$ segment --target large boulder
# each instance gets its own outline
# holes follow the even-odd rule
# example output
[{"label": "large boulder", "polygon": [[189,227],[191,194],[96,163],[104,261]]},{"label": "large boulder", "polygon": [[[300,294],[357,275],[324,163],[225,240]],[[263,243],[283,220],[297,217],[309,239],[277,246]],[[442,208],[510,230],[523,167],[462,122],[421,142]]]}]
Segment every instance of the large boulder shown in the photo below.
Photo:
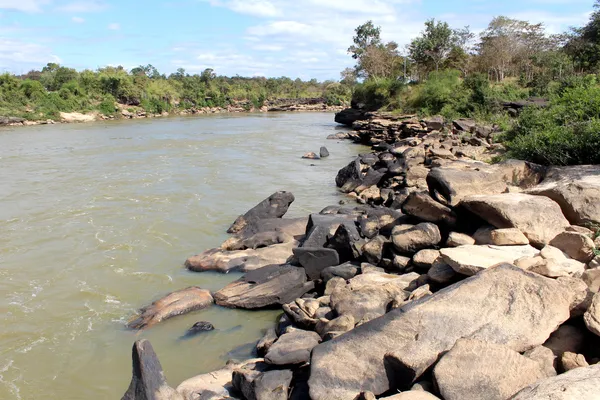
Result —
[{"label": "large boulder", "polygon": [[485,269],[501,263],[513,263],[517,260],[523,257],[533,257],[540,253],[530,245],[514,246],[473,245],[458,246],[460,247],[442,249],[440,253],[445,263],[451,266],[457,272],[469,276],[473,275]]},{"label": "large boulder", "polygon": [[563,289],[561,285],[553,280],[505,264],[489,269],[429,296],[388,313],[313,349],[311,364],[310,392],[312,400],[351,400],[362,391],[368,390],[380,395],[395,386],[406,389],[438,359],[442,353],[452,348],[459,338],[469,338],[504,345],[518,353],[542,344],[558,326],[569,318],[569,309],[573,295]]},{"label": "large boulder", "polygon": [[279,264],[284,264],[293,254],[293,249],[299,245],[299,241],[293,240],[292,241],[261,248],[232,251],[224,250],[220,248],[211,249],[187,259],[184,266],[191,271],[198,272],[214,271],[226,273],[233,271],[237,271],[246,272],[262,268],[268,265]]},{"label": "large boulder", "polygon": [[559,204],[564,214],[572,224],[577,225],[600,224],[600,203],[598,200],[600,197],[600,165],[584,165],[582,166],[556,167],[550,168],[542,182],[538,185],[528,190],[527,193],[535,195],[545,196],[550,198]]},{"label": "large boulder", "polygon": [[334,121],[341,124],[351,127],[353,123],[360,120],[365,120],[369,118],[365,115],[365,111],[358,109],[351,108],[347,108],[335,114]]},{"label": "large boulder", "polygon": [[434,368],[434,377],[442,397],[446,400],[505,400],[525,387],[551,375],[544,371],[543,365],[514,351],[506,346],[469,339],[460,339],[450,351],[443,356]]},{"label": "large boulder", "polygon": [[533,164],[515,160],[509,160],[492,166],[482,163],[463,164],[459,162],[443,167],[433,168],[427,177],[427,184],[431,195],[434,199],[453,206],[457,205],[463,197],[474,195],[486,195],[499,194],[505,192],[509,185],[528,187],[537,184],[543,176],[543,169]]},{"label": "large boulder", "polygon": [[139,340],[134,343],[132,351],[133,369],[133,374],[130,386],[122,398],[122,400],[184,400],[183,396],[167,384],[161,365],[149,341],[145,340]]},{"label": "large boulder", "polygon": [[548,198],[518,193],[506,193],[494,195],[476,195],[463,198],[461,205],[487,222],[497,228],[517,228],[527,237],[532,244],[542,246],[547,244],[570,225],[557,203]]},{"label": "large boulder", "polygon": [[432,223],[422,223],[410,228],[399,226],[395,227],[392,232],[392,241],[396,250],[402,253],[414,253],[420,250],[435,246],[441,242],[442,238],[438,226]]},{"label": "large boulder", "polygon": [[593,240],[585,234],[576,232],[563,232],[550,241],[550,245],[554,246],[562,251],[572,258],[583,263],[589,263],[595,256],[595,246]]},{"label": "large boulder", "polygon": [[235,308],[256,309],[276,305],[282,305],[290,302],[314,288],[313,282],[308,282],[304,269],[288,265],[270,265],[247,273],[241,278],[231,283],[214,294],[215,301],[218,305]]},{"label": "large boulder", "polygon": [[283,191],[273,194],[250,210],[243,215],[239,216],[230,227],[227,232],[235,234],[241,232],[249,225],[258,220],[270,218],[281,218],[287,212],[290,205],[295,199],[292,193]]},{"label": "large boulder", "polygon": [[598,389],[600,386],[600,363],[586,368],[577,368],[563,374],[540,381],[523,389],[510,399],[513,400],[598,400],[600,396]]},{"label": "large boulder", "polygon": [[206,308],[212,305],[214,301],[210,291],[196,287],[190,287],[188,288],[173,292],[164,297],[141,309],[139,315],[127,324],[128,328],[133,329],[143,329],[148,328],[160,322],[173,317]]}]

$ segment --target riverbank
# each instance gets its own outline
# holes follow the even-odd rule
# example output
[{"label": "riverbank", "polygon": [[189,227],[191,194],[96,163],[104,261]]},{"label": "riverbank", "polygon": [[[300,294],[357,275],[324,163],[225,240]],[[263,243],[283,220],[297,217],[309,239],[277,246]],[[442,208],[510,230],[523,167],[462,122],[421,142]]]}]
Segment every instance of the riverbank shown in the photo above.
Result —
[{"label": "riverbank", "polygon": [[292,112],[340,112],[345,106],[328,105],[325,99],[319,98],[310,98],[308,99],[279,99],[265,102],[261,108],[255,108],[250,102],[238,102],[227,107],[205,107],[180,110],[169,112],[165,111],[161,113],[150,113],[140,107],[129,106],[122,104],[116,104],[114,115],[107,115],[97,112],[90,113],[72,112],[60,112],[60,119],[32,120],[15,117],[0,117],[0,127],[5,126],[13,127],[20,126],[52,125],[59,123],[85,123],[99,121],[126,119],[136,119],[157,118],[175,116],[230,113],[245,113]]},{"label": "riverbank", "polygon": [[356,141],[373,145],[373,152],[361,155],[337,173],[336,185],[364,205],[333,205],[302,219],[283,218],[295,196],[279,191],[236,220],[228,231],[232,236],[219,247],[187,259],[186,267],[194,272],[242,270],[245,276],[215,292],[190,297],[184,311],[206,307],[214,301],[219,306],[244,309],[283,308],[283,315],[255,346],[257,359],[230,363],[223,369],[185,381],[173,390],[161,376],[139,367],[151,365],[160,370],[156,356],[147,340],[134,344],[134,376],[126,398],[133,399],[151,383],[165,394],[154,399],[294,398],[315,400],[392,398],[397,399],[532,399],[559,384],[568,392],[585,393],[579,399],[593,399],[600,375],[598,364],[600,281],[599,233],[600,209],[595,200],[600,192],[600,166],[545,167],[512,159],[492,166],[488,162],[504,150],[493,143],[493,132],[461,120],[447,127],[441,119],[418,120],[413,116],[392,116],[378,114],[361,123],[360,129],[347,135]]}]

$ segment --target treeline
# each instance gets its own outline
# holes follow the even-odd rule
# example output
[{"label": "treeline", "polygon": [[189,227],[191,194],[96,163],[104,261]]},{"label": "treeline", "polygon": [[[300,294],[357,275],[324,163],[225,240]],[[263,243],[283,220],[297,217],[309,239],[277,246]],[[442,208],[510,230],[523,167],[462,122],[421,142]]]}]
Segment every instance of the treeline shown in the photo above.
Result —
[{"label": "treeline", "polygon": [[[568,165],[573,164],[600,163],[600,54],[600,0],[596,0],[594,11],[586,25],[558,35],[547,34],[543,24],[534,24],[501,16],[493,19],[481,34],[476,35],[467,27],[458,29],[450,27],[448,23],[431,19],[425,23],[424,30],[402,51],[395,42],[382,42],[381,30],[370,21],[357,28],[354,43],[348,50],[356,62],[355,67],[342,71],[342,82],[357,82],[353,94],[353,103],[368,110],[380,109],[429,115],[440,114],[447,118],[468,117],[499,126],[506,133],[499,137],[509,150],[508,155],[544,164]],[[503,102],[522,100],[531,97],[542,97],[550,100],[545,108],[530,107],[515,119],[504,112]]]},{"label": "treeline", "polygon": [[141,108],[150,113],[161,113],[165,111],[195,109],[206,107],[226,107],[233,104],[241,104],[248,109],[262,107],[266,100],[323,97],[331,105],[339,105],[349,101],[351,94],[351,86],[331,81],[319,82],[313,79],[309,81],[295,80],[286,77],[276,78],[255,77],[251,78],[218,76],[212,69],[206,69],[200,74],[187,74],[183,68],[167,77],[151,65],[137,67],[128,72],[122,67],[105,67],[95,71],[89,70],[80,71],[50,62],[41,71],[33,70],[22,76],[7,74],[0,75],[0,116],[15,116],[33,120],[57,118],[60,112],[77,112],[96,111],[109,116],[115,114],[117,102],[126,108]]}]

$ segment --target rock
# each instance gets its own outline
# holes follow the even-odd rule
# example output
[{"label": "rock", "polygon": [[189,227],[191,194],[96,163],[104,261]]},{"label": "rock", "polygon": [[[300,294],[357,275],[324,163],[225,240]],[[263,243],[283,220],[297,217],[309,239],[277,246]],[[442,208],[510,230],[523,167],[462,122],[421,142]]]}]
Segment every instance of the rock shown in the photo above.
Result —
[{"label": "rock", "polygon": [[256,346],[258,356],[263,356],[267,353],[269,349],[278,338],[276,330],[273,328],[269,328],[264,335],[259,341]]},{"label": "rock", "polygon": [[[340,262],[345,262],[353,260],[361,256],[361,249],[365,242],[361,237],[356,227],[352,224],[340,224],[334,234],[327,239],[328,246],[336,250],[339,256]],[[303,245],[304,248],[309,246]]]},{"label": "rock", "polygon": [[439,400],[439,398],[428,392],[422,391],[411,390],[397,394],[392,396],[379,398],[385,400]]},{"label": "rock", "polygon": [[320,157],[323,158],[328,157],[330,154],[327,148],[325,147],[321,147],[320,150]]},{"label": "rock", "polygon": [[552,351],[548,348],[542,345],[533,348],[522,354],[540,364],[546,376],[555,376],[557,373],[555,367],[555,361],[556,357]]},{"label": "rock", "polygon": [[470,236],[462,233],[452,232],[451,232],[448,237],[446,244],[447,247],[456,247],[464,245],[474,245],[475,243],[475,239],[474,239]]},{"label": "rock", "polygon": [[257,220],[271,218],[281,218],[287,211],[290,205],[295,199],[292,193],[283,191],[273,194],[250,210],[243,215],[239,216],[236,220],[230,227],[227,232],[233,234],[241,232],[250,224]]},{"label": "rock", "polygon": [[454,280],[457,275],[456,271],[449,265],[442,260],[444,259],[437,259],[432,265],[430,269],[428,270],[427,275],[431,281],[442,284],[448,283]]},{"label": "rock", "polygon": [[96,115],[90,115],[77,112],[73,112],[69,113],[65,112],[60,112],[60,117],[62,122],[73,123],[80,123],[91,122],[96,121]]},{"label": "rock", "polygon": [[150,305],[142,308],[138,317],[130,321],[126,326],[131,329],[143,329],[148,328],[160,322],[173,317],[206,308],[213,304],[213,298],[208,290],[205,290],[198,287],[190,287],[185,289],[174,292],[154,302]]},{"label": "rock", "polygon": [[583,281],[587,284],[590,291],[595,293],[600,291],[600,268],[593,268],[587,270],[583,272],[582,277]]},{"label": "rock", "polygon": [[278,244],[289,242],[294,239],[290,236],[277,231],[271,231],[269,232],[263,232],[257,233],[246,238],[233,237],[224,242],[221,247],[224,250],[232,251],[241,250],[262,248]]},{"label": "rock", "polygon": [[321,340],[320,336],[316,332],[297,330],[292,332],[282,335],[270,348],[265,357],[265,361],[270,364],[281,365],[290,365],[303,364],[309,361],[311,350],[318,345]]},{"label": "rock", "polygon": [[600,202],[596,199],[600,198],[600,167],[597,165],[583,165],[581,166],[559,167],[550,167],[540,184],[528,190],[527,193],[546,197],[550,198],[559,204],[564,214],[571,223],[575,225],[587,225],[600,224]]},{"label": "rock", "polygon": [[414,255],[412,261],[415,266],[420,268],[427,269],[431,268],[431,267],[440,256],[440,250],[425,249],[420,251]]},{"label": "rock", "polygon": [[204,321],[199,321],[201,322],[196,322],[192,327],[188,329],[184,335],[183,334],[182,339],[185,339],[190,338],[197,335],[198,334],[205,332],[214,330],[215,328],[212,323]]},{"label": "rock", "polygon": [[313,329],[317,322],[315,314],[320,305],[319,301],[315,299],[304,299],[300,298],[288,304],[284,304],[283,307],[284,312],[295,322],[295,326],[300,328],[309,330]]},{"label": "rock", "polygon": [[434,368],[433,374],[441,395],[446,400],[506,400],[525,387],[541,379],[549,377],[540,364],[503,345],[482,342],[478,340],[468,339],[460,339],[449,352],[444,355]]},{"label": "rock", "polygon": [[[469,338],[505,345],[515,351],[521,352],[543,343],[557,326],[569,318],[570,295],[561,290],[559,284],[541,276],[523,271],[511,265],[502,265],[484,271],[425,298],[388,313],[328,342],[321,344],[314,349],[311,361],[310,395],[313,400],[350,400],[362,391],[369,390],[379,395],[390,389],[390,381],[400,388],[408,386],[437,360],[440,354],[450,349],[459,338]],[[400,370],[384,362],[384,356],[393,353],[394,366],[401,364],[406,366]]]},{"label": "rock", "polygon": [[463,199],[461,205],[497,228],[517,228],[527,237],[532,244],[542,246],[547,244],[566,228],[570,225],[564,216],[558,204],[548,198],[518,193],[506,193],[508,194],[470,196]]},{"label": "rock", "polygon": [[600,363],[592,366],[584,368],[578,368],[557,376],[540,381],[523,389],[510,399],[512,400],[596,400],[599,398],[598,393],[598,388],[600,384]]},{"label": "rock", "polygon": [[316,154],[317,153],[312,152],[307,152],[309,153],[305,153],[302,157],[304,159],[308,159],[317,160],[321,158]]},{"label": "rock", "polygon": [[353,316],[350,314],[345,314],[334,319],[330,321],[322,320],[317,323],[316,328],[317,333],[323,338],[329,333],[334,332],[338,332],[342,333],[347,332],[354,329],[355,323]]},{"label": "rock", "polygon": [[321,273],[321,277],[326,283],[330,280],[335,277],[340,277],[346,280],[350,279],[357,275],[359,271],[358,267],[354,264],[350,263],[345,263],[340,265],[325,268]]},{"label": "rock", "polygon": [[551,240],[549,244],[559,249],[574,259],[586,264],[593,259],[595,255],[594,252],[595,246],[591,238],[583,234],[575,232],[563,232]]},{"label": "rock", "polygon": [[392,240],[395,248],[402,253],[413,253],[426,248],[434,246],[440,243],[442,239],[439,229],[435,224],[429,223],[422,223],[408,229],[405,229],[399,226],[392,231]]},{"label": "rock", "polygon": [[370,273],[356,276],[347,283],[337,285],[331,292],[331,306],[340,316],[350,314],[356,323],[366,322],[385,314],[389,310],[394,299],[401,295],[406,300],[409,294],[405,292],[420,276],[415,273],[401,276],[382,273]]},{"label": "rock", "polygon": [[460,118],[462,119],[454,120],[452,122],[453,126],[457,131],[471,132],[477,125],[476,121],[475,121],[471,119]]},{"label": "rock", "polygon": [[600,292],[594,295],[591,305],[584,315],[584,321],[587,328],[593,333],[600,336]]},{"label": "rock", "polygon": [[145,340],[139,340],[134,343],[132,351],[133,367],[133,376],[129,388],[122,398],[122,400],[184,400],[183,396],[172,388],[168,386],[160,363],[149,341]]},{"label": "rock", "polygon": [[573,299],[570,307],[571,313],[571,318],[574,318],[583,316],[592,303],[594,293],[590,291],[586,284],[582,279],[576,277],[569,276],[565,277],[559,277],[556,281],[563,286],[563,289],[573,294]]},{"label": "rock", "polygon": [[259,377],[254,380],[254,391],[256,400],[287,400],[293,376],[293,372],[290,370],[274,370],[262,373]]},{"label": "rock", "polygon": [[[600,268],[600,255],[597,255],[593,260],[588,263],[588,268],[592,269],[599,268]],[[600,244],[596,244],[596,246],[599,250],[600,248]],[[597,237],[596,242],[598,242],[598,238]]]},{"label": "rock", "polygon": [[451,166],[432,168],[426,179],[430,194],[434,199],[454,207],[465,197],[472,195],[491,195],[503,193],[507,190],[509,184],[524,187],[535,185],[541,178],[543,174],[543,169],[533,164],[514,160],[509,160],[492,166],[482,163],[472,163],[465,165],[454,163]]},{"label": "rock", "polygon": [[341,188],[343,192],[348,193],[350,192],[360,184],[358,182],[362,176],[362,169],[360,161],[360,158],[356,158],[345,167],[340,170],[339,171],[336,177],[336,185]]},{"label": "rock", "polygon": [[410,194],[403,204],[402,207],[402,211],[419,219],[427,222],[440,223],[446,224],[448,226],[454,226],[457,222],[456,216],[452,210],[431,198],[427,193],[414,192]]},{"label": "rock", "polygon": [[356,109],[352,108],[347,108],[335,114],[335,119],[334,117],[335,122],[349,126],[352,126],[353,123],[357,121],[369,119],[368,118],[363,110]]},{"label": "rock", "polygon": [[335,215],[329,214],[311,214],[305,227],[306,231],[306,238],[302,244],[302,247],[326,247],[328,240],[335,236],[337,231],[341,225],[344,225],[349,236],[355,238],[358,234],[358,233],[355,223],[356,217],[351,215],[343,215],[339,214]]},{"label": "rock", "polygon": [[328,267],[335,266],[340,264],[339,256],[336,250],[325,248],[316,248],[302,247],[293,249],[293,253],[297,258],[300,264],[304,269],[310,280],[315,280],[319,279],[323,270]]},{"label": "rock", "polygon": [[185,400],[223,400],[231,398],[234,389],[232,385],[232,374],[234,369],[241,367],[241,365],[232,363],[228,363],[223,369],[205,374],[196,376],[183,382],[177,387],[177,391],[182,394]]},{"label": "rock", "polygon": [[198,255],[188,258],[185,263],[185,267],[190,270],[196,272],[216,271],[226,273],[233,271],[237,271],[246,272],[262,268],[269,265],[280,264],[286,263],[289,258],[293,253],[292,249],[298,246],[298,241],[292,241],[290,242],[257,249],[251,249],[236,251],[230,251],[219,249],[212,249]]},{"label": "rock", "polygon": [[507,245],[528,245],[529,241],[525,235],[519,230],[515,228],[508,228],[504,229],[495,229],[490,231],[490,242],[489,244],[502,246]]},{"label": "rock", "polygon": [[444,127],[444,118],[441,116],[434,116],[426,118],[422,121],[426,124],[428,130],[431,131],[437,130],[438,131],[443,129]]},{"label": "rock", "polygon": [[585,269],[585,264],[572,259],[560,250],[550,245],[546,245],[542,250],[540,254],[543,259],[541,262],[539,260],[533,265],[528,268],[530,271],[538,273],[545,276],[553,278],[565,276],[573,276],[577,277],[581,276]]},{"label": "rock", "polygon": [[553,352],[555,356],[559,357],[566,352],[571,352],[578,353],[583,350],[585,337],[584,332],[575,326],[569,325],[561,325],[556,331],[552,333],[550,337],[543,345],[548,348]]},{"label": "rock", "polygon": [[216,304],[227,307],[252,309],[268,307],[277,304],[282,305],[290,302],[311,290],[315,285],[311,282],[307,282],[305,270],[289,265],[271,265],[249,272],[241,278],[228,285],[214,294]]},{"label": "rock", "polygon": [[370,263],[374,265],[378,265],[381,261],[383,257],[384,247],[388,241],[384,236],[378,235],[365,244],[362,248],[362,253],[365,259]]},{"label": "rock", "polygon": [[501,263],[513,263],[518,259],[524,257],[533,257],[540,253],[530,245],[522,246],[502,246],[480,245],[466,245],[458,247],[441,249],[440,253],[444,262],[451,266],[457,272],[469,276],[474,275],[483,270]]},{"label": "rock", "polygon": [[561,358],[561,364],[563,372],[567,372],[576,368],[588,367],[589,365],[583,355],[569,352],[564,352]]},{"label": "rock", "polygon": [[407,268],[411,261],[411,258],[399,255],[395,255],[392,261],[392,265],[394,269],[399,271],[403,271]]}]

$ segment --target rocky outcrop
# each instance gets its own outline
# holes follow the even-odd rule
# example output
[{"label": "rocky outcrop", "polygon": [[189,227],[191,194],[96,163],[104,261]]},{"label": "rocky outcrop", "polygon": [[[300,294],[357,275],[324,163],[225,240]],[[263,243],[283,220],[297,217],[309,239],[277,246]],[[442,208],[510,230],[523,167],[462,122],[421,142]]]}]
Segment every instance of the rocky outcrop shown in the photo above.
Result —
[{"label": "rocky outcrop", "polygon": [[352,126],[354,122],[361,120],[367,119],[366,113],[360,109],[347,108],[335,114],[335,118],[334,119],[336,123],[338,123],[349,126]]},{"label": "rocky outcrop", "polygon": [[215,301],[218,305],[235,308],[256,309],[276,305],[283,305],[303,295],[314,287],[313,282],[308,282],[304,270],[290,265],[271,265],[249,272],[241,278],[233,282],[214,294]]},{"label": "rocky outcrop", "polygon": [[[484,271],[461,282],[363,325],[331,341],[321,344],[314,349],[311,364],[310,393],[313,400],[329,399],[333,400],[352,399],[363,390],[369,390],[376,394],[383,393],[395,386],[405,387],[410,385],[433,364],[442,353],[452,348],[459,338],[470,338],[503,345],[519,353],[543,343],[558,326],[569,318],[569,308],[572,296],[553,281],[535,274],[525,272],[513,266],[502,265]],[[533,293],[528,287],[537,287]]]},{"label": "rocky outcrop", "polygon": [[143,329],[148,328],[160,322],[179,315],[206,308],[213,304],[213,298],[208,290],[205,290],[198,287],[191,287],[174,292],[164,297],[141,309],[139,316],[130,321],[127,326],[131,329]]}]

